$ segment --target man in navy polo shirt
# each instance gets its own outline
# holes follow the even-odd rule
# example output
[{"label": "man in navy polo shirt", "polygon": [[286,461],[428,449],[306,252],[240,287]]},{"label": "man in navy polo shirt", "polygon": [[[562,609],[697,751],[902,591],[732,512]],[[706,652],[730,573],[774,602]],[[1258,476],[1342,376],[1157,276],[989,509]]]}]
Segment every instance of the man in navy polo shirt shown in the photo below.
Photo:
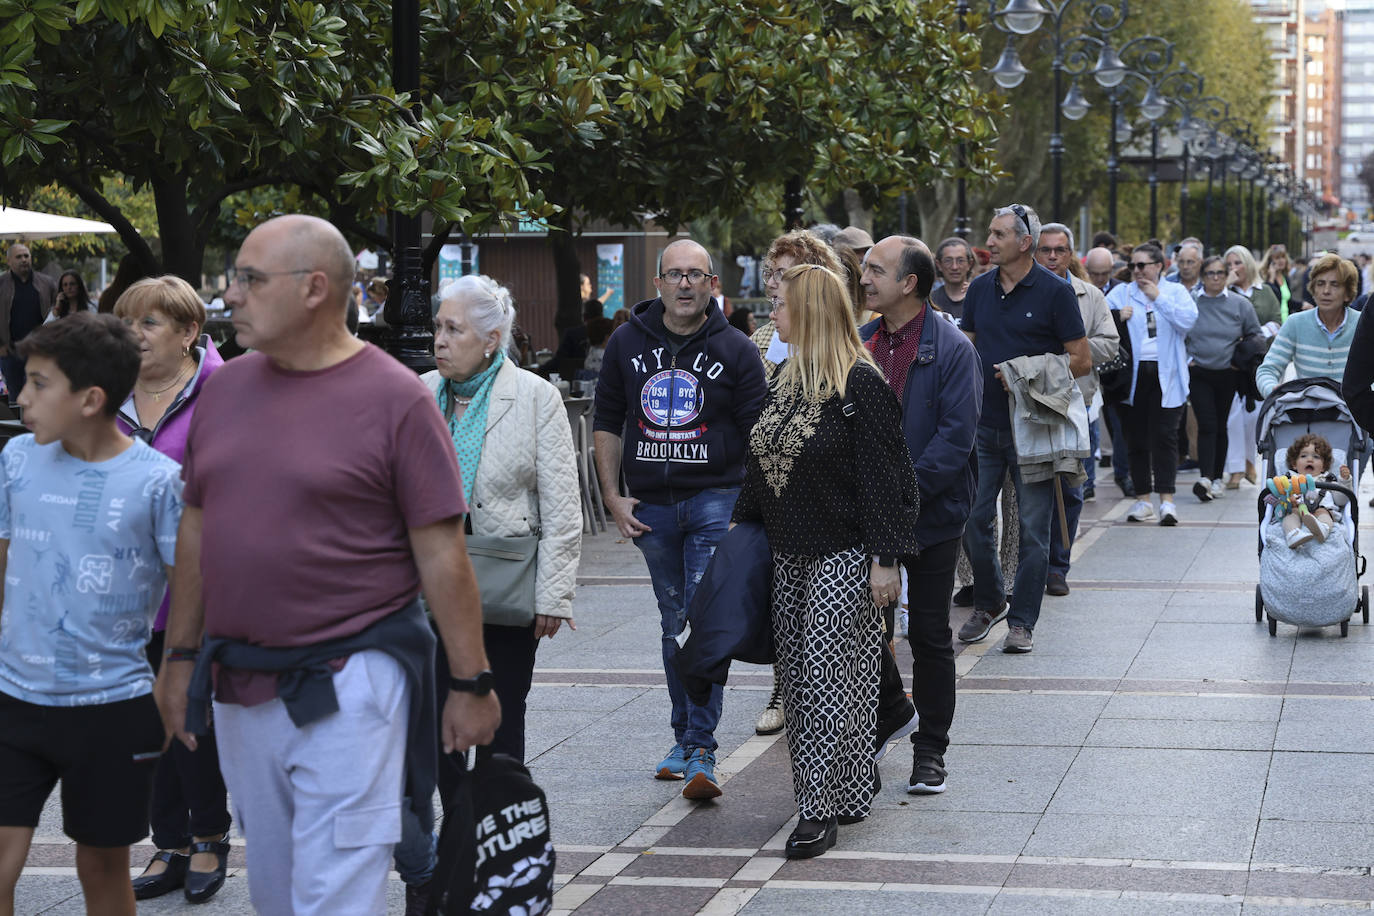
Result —
[{"label": "man in navy polo shirt", "polygon": [[[1015,204],[995,210],[986,245],[991,252],[993,268],[973,280],[966,295],[962,327],[977,349],[984,372],[983,404],[976,436],[978,489],[963,541],[974,572],[974,610],[957,635],[961,642],[981,642],[1000,619],[1007,618],[1009,629],[1003,652],[1024,653],[1032,650],[1032,633],[1039,615],[1047,579],[1054,480],[1028,484],[1021,480],[1012,433],[1009,398],[995,365],[1020,356],[1068,353],[1072,375],[1079,377],[1091,371],[1092,361],[1074,289],[1065,281],[1035,262],[1033,256],[1040,236],[1040,221],[1032,208]],[[1009,609],[1005,597],[1003,576],[994,540],[997,495],[1009,469],[1015,482],[1020,518],[1020,537],[1018,567]]]}]

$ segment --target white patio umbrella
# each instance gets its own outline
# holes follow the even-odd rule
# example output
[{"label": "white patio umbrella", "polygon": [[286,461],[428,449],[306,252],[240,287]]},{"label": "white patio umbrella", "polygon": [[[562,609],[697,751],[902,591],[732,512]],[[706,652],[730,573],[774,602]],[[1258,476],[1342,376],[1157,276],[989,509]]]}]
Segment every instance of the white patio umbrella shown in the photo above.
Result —
[{"label": "white patio umbrella", "polygon": [[29,239],[50,238],[74,234],[103,233],[113,233],[118,231],[108,223],[71,217],[43,213],[11,207],[0,207],[0,239]]}]

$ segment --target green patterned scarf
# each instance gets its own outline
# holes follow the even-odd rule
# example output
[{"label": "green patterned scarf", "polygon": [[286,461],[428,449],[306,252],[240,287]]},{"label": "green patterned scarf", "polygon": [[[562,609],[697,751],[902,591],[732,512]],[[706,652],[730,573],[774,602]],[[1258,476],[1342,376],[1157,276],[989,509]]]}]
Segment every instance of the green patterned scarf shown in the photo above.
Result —
[{"label": "green patterned scarf", "polygon": [[[486,423],[491,392],[496,375],[505,360],[504,352],[498,351],[490,367],[463,381],[444,380],[437,392],[438,405],[447,421],[461,470],[465,499],[470,505],[475,480],[483,449]],[[471,399],[461,417],[455,418],[455,398]]]}]

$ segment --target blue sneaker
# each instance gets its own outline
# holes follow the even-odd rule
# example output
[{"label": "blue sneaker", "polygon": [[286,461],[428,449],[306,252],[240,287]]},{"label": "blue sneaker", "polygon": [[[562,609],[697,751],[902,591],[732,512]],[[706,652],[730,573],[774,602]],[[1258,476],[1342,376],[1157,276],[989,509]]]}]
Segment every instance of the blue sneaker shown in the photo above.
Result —
[{"label": "blue sneaker", "polygon": [[722,793],[714,775],[715,756],[713,752],[703,748],[694,748],[689,756],[685,772],[686,783],[682,793],[683,797],[694,800],[707,800],[719,797]]},{"label": "blue sneaker", "polygon": [[682,745],[676,743],[670,752],[658,766],[655,776],[656,779],[665,780],[682,780],[686,769],[688,752]]}]

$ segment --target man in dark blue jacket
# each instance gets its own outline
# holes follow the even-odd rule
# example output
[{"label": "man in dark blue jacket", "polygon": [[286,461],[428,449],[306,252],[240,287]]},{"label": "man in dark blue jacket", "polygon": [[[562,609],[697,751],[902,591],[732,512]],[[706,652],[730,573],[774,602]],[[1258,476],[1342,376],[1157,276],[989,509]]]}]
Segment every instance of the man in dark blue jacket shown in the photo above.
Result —
[{"label": "man in dark blue jacket", "polygon": [[[654,772],[658,779],[685,779],[684,797],[707,800],[721,794],[714,772],[716,743],[713,734],[722,709],[722,688],[714,687],[709,704],[699,707],[687,695],[673,661],[692,597],[718,541],[725,534],[743,478],[748,435],[761,410],[767,387],[757,347],[725,318],[710,296],[713,273],[709,252],[695,242],[683,238],[668,245],[660,254],[655,285],[661,296],[635,305],[629,319],[608,340],[597,385],[594,430],[596,462],[606,504],[622,536],[635,539],[646,561],[660,610],[664,667],[671,700],[675,745]],[[619,479],[622,470],[631,496],[620,497]]]},{"label": "man in dark blue jacket", "polygon": [[[903,559],[908,578],[908,639],[913,655],[913,698],[920,725],[912,736],[914,762],[907,792],[929,795],[945,791],[944,757],[955,707],[955,669],[949,609],[960,542],[976,489],[975,436],[982,400],[983,376],[975,348],[951,321],[927,302],[936,272],[928,248],[917,239],[893,235],[876,244],[865,257],[862,283],[866,296],[865,306],[882,316],[861,328],[860,334],[901,402],[903,428],[920,490],[921,509],[916,532],[921,554]],[[895,663],[884,653],[883,687],[879,721],[879,754],[910,716]]]}]

